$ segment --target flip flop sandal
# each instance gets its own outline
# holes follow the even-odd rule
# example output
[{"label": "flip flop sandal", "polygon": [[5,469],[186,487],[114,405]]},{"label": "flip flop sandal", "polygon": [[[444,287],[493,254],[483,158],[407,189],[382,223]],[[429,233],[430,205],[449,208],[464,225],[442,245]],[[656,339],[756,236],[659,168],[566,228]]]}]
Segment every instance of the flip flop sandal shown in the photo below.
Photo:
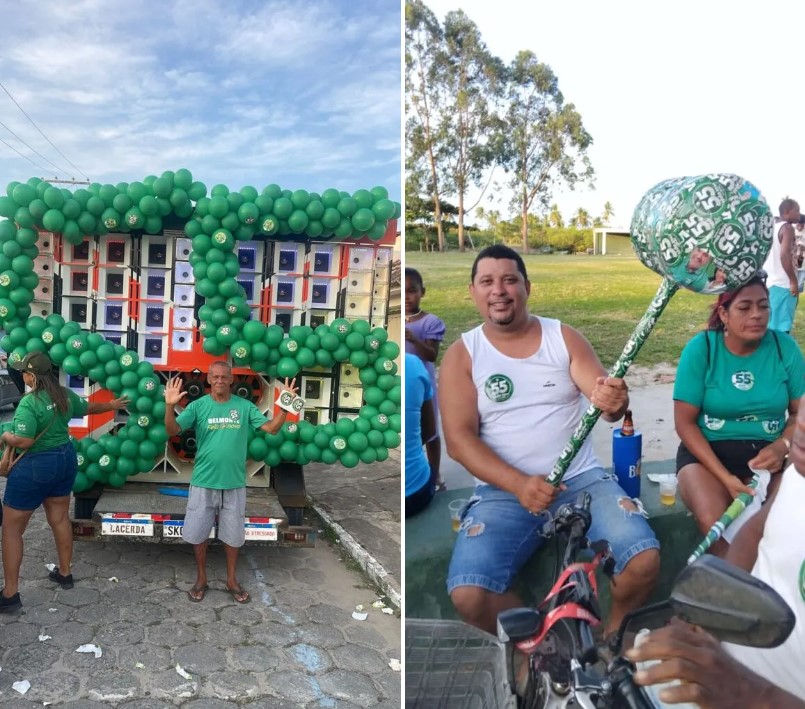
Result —
[{"label": "flip flop sandal", "polygon": [[443,492],[447,490],[447,486],[445,482],[439,482],[435,487],[435,492]]},{"label": "flip flop sandal", "polygon": [[240,604],[245,604],[250,602],[251,598],[249,594],[240,584],[237,588],[225,588],[226,592],[230,594],[235,601]]},{"label": "flip flop sandal", "polygon": [[[189,599],[193,602],[201,602],[205,597],[206,593],[208,589],[208,585],[205,585],[201,587],[193,586],[187,593]],[[197,597],[192,594],[201,594]]]}]

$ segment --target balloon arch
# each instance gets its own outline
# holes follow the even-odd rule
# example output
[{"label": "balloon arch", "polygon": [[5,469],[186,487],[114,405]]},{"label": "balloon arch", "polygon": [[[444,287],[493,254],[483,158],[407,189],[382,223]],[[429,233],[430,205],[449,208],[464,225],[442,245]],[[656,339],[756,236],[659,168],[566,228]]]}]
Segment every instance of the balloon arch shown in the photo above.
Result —
[{"label": "balloon arch", "polygon": [[82,376],[131,401],[128,421],[113,432],[76,441],[80,470],[73,490],[80,493],[98,483],[119,487],[131,476],[151,471],[166,445],[164,387],[153,365],[131,350],[56,314],[32,317],[31,304],[41,276],[35,270],[39,229],[61,234],[64,241],[77,246],[87,237],[111,233],[161,233],[164,221],[184,221],[184,233],[193,243],[189,259],[198,293],[205,301],[197,310],[204,352],[216,356],[230,355],[235,367],[244,367],[272,378],[295,377],[303,368],[330,368],[346,361],[359,370],[364,402],[357,417],[316,425],[303,420],[285,424],[279,434],[256,433],[249,444],[249,458],[272,466],[284,461],[305,464],[314,461],[348,466],[385,460],[400,443],[401,382],[395,361],[400,351],[383,327],[372,327],[368,321],[340,319],[319,326],[295,325],[288,330],[252,319],[244,287],[235,280],[241,269],[235,250],[237,242],[250,240],[315,241],[383,238],[390,220],[400,217],[400,203],[390,200],[386,188],[361,189],[351,194],[331,188],[319,194],[302,190],[290,191],[272,183],[261,191],[249,185],[235,192],[220,183],[209,191],[184,168],[130,183],[98,184],[70,191],[36,178],[8,184],[6,196],[0,196],[0,231],[0,327],[6,332],[0,343],[13,363],[32,351],[46,351],[54,363],[70,375]]}]

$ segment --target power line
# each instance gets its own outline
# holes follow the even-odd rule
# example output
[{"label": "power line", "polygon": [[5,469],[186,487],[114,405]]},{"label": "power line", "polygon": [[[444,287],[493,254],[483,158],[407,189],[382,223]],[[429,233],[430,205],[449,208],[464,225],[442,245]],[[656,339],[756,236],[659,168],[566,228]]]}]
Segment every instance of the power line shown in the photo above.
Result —
[{"label": "power line", "polygon": [[14,98],[2,83],[0,81],[0,87],[9,97],[37,130],[61,157],[67,161],[78,173],[83,175],[85,179],[89,180],[88,176],[62,153],[45,134]]},{"label": "power line", "polygon": [[44,172],[47,172],[46,168],[43,167],[34,161],[30,158],[19,151],[14,147],[1,138],[0,139],[0,143],[2,143],[11,149],[23,158],[29,161],[35,166]]},{"label": "power line", "polygon": [[26,147],[30,150],[35,154],[44,160],[48,163],[58,171],[68,174],[68,171],[62,169],[36,150],[29,145],[19,136],[4,123],[0,120],[0,125],[4,128],[10,133]]}]

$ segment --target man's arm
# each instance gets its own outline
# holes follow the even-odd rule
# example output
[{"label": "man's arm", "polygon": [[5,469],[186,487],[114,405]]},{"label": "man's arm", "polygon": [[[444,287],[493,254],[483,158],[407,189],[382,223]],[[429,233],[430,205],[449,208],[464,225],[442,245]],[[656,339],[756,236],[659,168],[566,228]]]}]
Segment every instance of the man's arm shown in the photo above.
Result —
[{"label": "man's arm", "polygon": [[794,262],[794,249],[795,239],[794,230],[791,224],[785,224],[780,230],[781,247],[780,258],[783,269],[789,278],[791,294],[796,296],[799,292],[796,269]]},{"label": "man's arm", "polygon": [[258,428],[263,431],[269,434],[277,433],[285,422],[287,418],[287,412],[281,408],[278,413],[270,420]]},{"label": "man's arm", "polygon": [[516,495],[524,507],[535,513],[549,506],[558,490],[544,481],[543,476],[529,475],[508,464],[479,439],[479,415],[477,401],[477,391],[473,381],[471,359],[462,340],[458,340],[450,346],[445,354],[440,371],[440,409],[448,454],[477,478]]},{"label": "man's arm", "polygon": [[591,402],[601,410],[604,420],[614,422],[621,419],[629,405],[628,390],[624,379],[607,377],[607,373],[589,342],[575,328],[562,324],[562,332],[570,358],[570,374],[577,387]]}]

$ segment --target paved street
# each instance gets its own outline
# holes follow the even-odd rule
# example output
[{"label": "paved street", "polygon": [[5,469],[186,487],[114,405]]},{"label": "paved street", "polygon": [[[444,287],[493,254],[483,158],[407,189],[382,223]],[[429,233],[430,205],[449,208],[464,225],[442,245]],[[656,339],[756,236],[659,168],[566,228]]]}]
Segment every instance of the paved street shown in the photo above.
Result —
[{"label": "paved street", "polygon": [[[400,612],[388,616],[370,605],[379,597],[340,546],[320,538],[315,549],[244,547],[239,564],[239,579],[253,596],[249,605],[238,605],[224,590],[224,558],[221,546],[211,547],[209,557],[210,589],[202,603],[190,603],[186,593],[193,583],[194,563],[190,546],[119,542],[77,542],[74,567],[75,588],[65,592],[48,580],[46,564],[55,561],[52,537],[40,510],[27,530],[21,585],[22,611],[0,617],[0,706],[9,709],[48,703],[53,706],[196,707],[312,708],[317,707],[400,707],[401,673],[389,667],[390,660],[401,660]],[[100,647],[102,656],[75,652],[84,643]],[[32,686],[24,696],[11,688],[14,682],[28,680]],[[356,605],[363,605],[369,617],[362,622],[351,617]],[[190,675],[189,680],[177,673],[177,665]]]}]

